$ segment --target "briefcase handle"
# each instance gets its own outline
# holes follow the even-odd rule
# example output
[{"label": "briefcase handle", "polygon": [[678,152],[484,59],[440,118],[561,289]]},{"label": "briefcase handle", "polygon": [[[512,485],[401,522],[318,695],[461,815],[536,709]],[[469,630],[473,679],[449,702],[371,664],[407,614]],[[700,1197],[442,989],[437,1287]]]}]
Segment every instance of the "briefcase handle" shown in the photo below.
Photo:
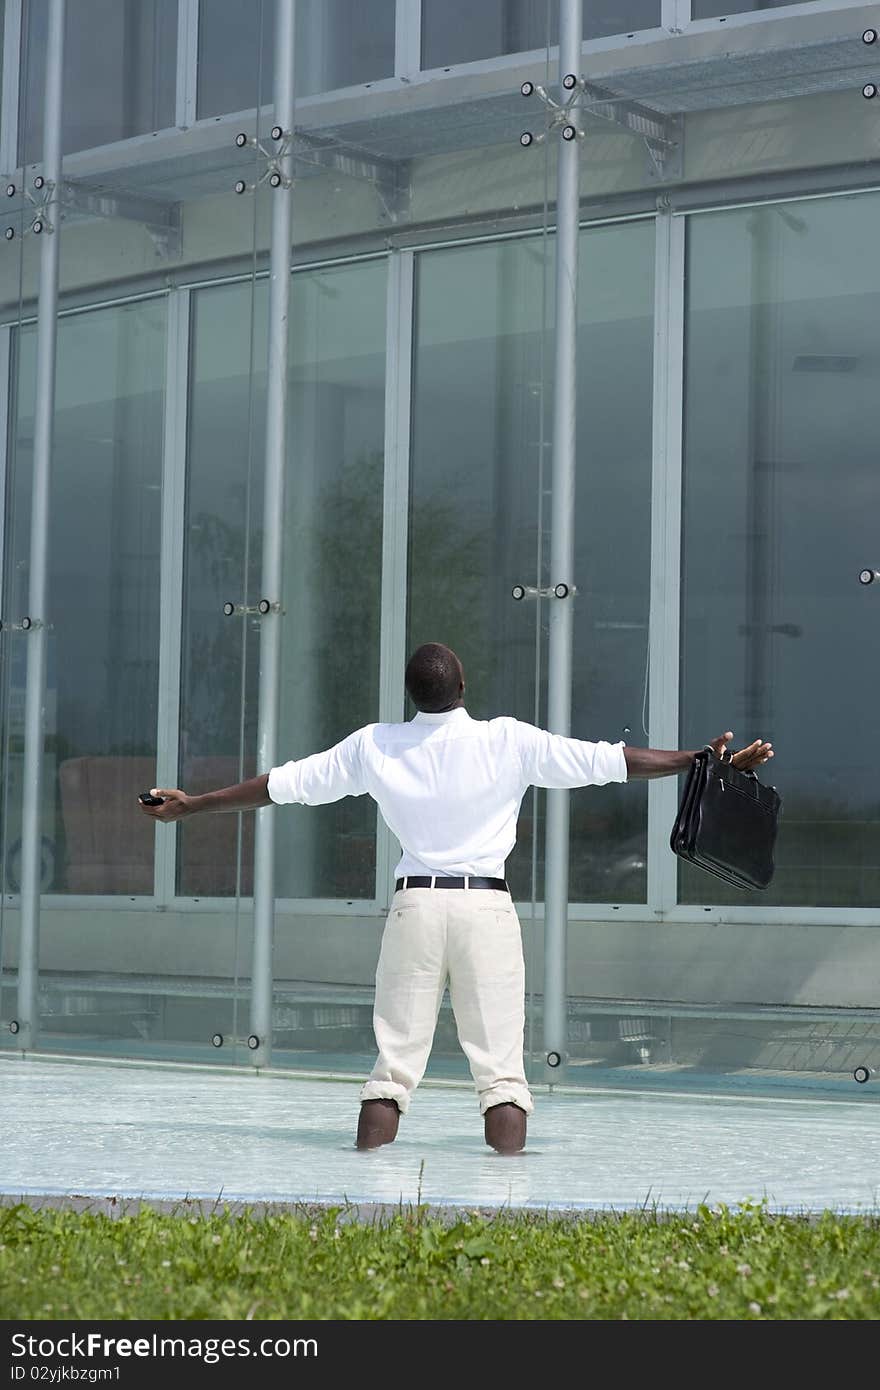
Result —
[{"label": "briefcase handle", "polygon": [[[736,768],[735,770],[741,775],[751,778],[756,784],[758,780],[757,775],[753,769],[748,770]],[[728,747],[719,760],[722,764],[726,762],[731,765],[733,764],[733,755]],[[713,746],[709,744],[705,744],[703,749],[716,757],[718,757]]]},{"label": "briefcase handle", "polygon": [[[733,755],[728,747],[718,760],[723,763],[726,761],[732,763]],[[719,756],[716,752],[712,744],[706,744],[703,751],[707,752],[718,758]]]}]

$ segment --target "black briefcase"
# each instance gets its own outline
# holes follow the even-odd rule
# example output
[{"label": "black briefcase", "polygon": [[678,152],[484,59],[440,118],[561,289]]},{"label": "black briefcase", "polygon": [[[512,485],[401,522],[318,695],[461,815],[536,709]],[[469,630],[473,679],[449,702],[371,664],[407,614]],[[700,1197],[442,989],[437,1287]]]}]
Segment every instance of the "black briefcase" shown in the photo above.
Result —
[{"label": "black briefcase", "polygon": [[677,815],[670,839],[671,848],[679,857],[741,889],[767,889],[772,879],[775,866],[774,856],[781,800],[775,787],[763,785],[753,772],[744,772],[720,757],[708,746],[695,756],[685,782]]}]

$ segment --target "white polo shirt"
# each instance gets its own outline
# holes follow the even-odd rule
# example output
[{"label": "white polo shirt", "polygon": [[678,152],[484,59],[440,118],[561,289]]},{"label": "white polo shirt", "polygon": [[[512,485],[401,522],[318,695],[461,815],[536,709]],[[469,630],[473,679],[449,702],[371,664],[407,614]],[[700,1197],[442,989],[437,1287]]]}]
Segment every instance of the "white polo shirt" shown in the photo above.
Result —
[{"label": "white polo shirt", "polygon": [[517,820],[523,796],[529,787],[567,788],[627,781],[624,743],[588,742],[556,735],[509,717],[477,722],[461,707],[445,713],[417,713],[410,722],[366,725],[329,750],[271,769],[267,790],[273,803],[325,804],[348,796],[371,795],[403,851],[395,876],[419,874],[503,877],[505,863],[515,844]]}]

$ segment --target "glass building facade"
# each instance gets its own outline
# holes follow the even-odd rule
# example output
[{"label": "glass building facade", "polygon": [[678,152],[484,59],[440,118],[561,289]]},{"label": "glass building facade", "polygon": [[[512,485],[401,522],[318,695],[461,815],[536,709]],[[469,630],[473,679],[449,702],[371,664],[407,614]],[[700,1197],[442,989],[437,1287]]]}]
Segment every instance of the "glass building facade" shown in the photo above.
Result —
[{"label": "glass building facade", "polygon": [[[880,566],[880,278],[880,45],[876,7],[825,0],[790,5],[671,0],[140,0],[4,0],[0,156],[5,194],[0,281],[0,1045],[6,1049],[361,1074],[372,1064],[372,981],[399,850],[368,798],[155,826],[138,810],[137,793],[155,784],[202,792],[329,746],[363,723],[409,717],[401,674],[414,645],[441,640],[461,654],[473,716],[513,715],[546,726],[569,703],[572,735],[664,748],[698,747],[724,730],[772,739],[783,812],[771,889],[748,895],[681,865],[668,846],[681,784],[673,778],[571,792],[562,820],[539,791],[527,795],[508,873],[526,938],[528,1059],[535,1082],[715,1075],[812,1081],[880,1065],[880,811],[870,758],[880,590],[858,576]],[[457,1079],[466,1069],[445,1005],[428,1075]],[[567,471],[557,428],[564,371],[577,440]],[[575,86],[564,87],[559,27],[580,37]],[[575,167],[574,232],[563,241],[563,183]],[[571,573],[557,570],[562,528],[570,530]],[[576,270],[560,300],[560,258]]]}]

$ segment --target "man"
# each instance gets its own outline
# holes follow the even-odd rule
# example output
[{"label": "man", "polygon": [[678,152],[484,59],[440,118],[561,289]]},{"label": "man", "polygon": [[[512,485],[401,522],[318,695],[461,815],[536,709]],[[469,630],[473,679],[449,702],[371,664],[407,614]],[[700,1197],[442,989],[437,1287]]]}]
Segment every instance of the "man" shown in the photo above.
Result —
[{"label": "man", "polygon": [[[370,1150],[395,1139],[400,1119],[424,1073],[447,980],[458,1033],[479,1097],[486,1142],[500,1153],[515,1154],[525,1145],[527,1115],[534,1109],[524,1070],[524,966],[520,925],[504,877],[504,864],[514,846],[519,806],[528,787],[567,788],[679,774],[690,766],[696,750],[663,751],[561,737],[506,716],[483,722],[471,719],[464,706],[465,677],[458,657],[446,646],[432,643],[417,648],[407,664],[404,683],[417,712],[410,722],[366,725],[327,751],[279,766],[237,785],[192,797],[177,789],[153,789],[163,804],[142,809],[157,820],[169,823],[200,812],[237,811],[277,803],[323,804],[350,795],[371,794],[402,849],[376,973],[374,1024],[379,1058],[362,1090],[356,1145]],[[771,744],[757,740],[733,755],[734,765],[749,771],[774,756]],[[710,742],[720,757],[733,735],[728,731]]]}]

